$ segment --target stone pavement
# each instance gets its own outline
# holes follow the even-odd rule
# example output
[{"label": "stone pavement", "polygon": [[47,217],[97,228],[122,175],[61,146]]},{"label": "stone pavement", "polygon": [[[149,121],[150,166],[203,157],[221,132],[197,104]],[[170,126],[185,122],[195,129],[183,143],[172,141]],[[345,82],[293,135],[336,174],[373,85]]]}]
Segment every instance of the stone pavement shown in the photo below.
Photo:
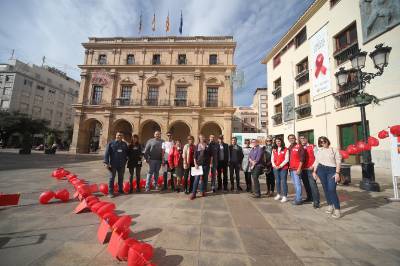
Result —
[{"label": "stone pavement", "polygon": [[[343,216],[339,221],[325,216],[324,209],[314,210],[311,205],[293,206],[288,202],[283,204],[270,198],[252,199],[247,193],[209,194],[205,197],[191,201],[182,193],[161,193],[156,192],[126,195],[107,200],[115,202],[119,213],[131,215],[134,221],[131,227],[132,236],[152,244],[155,248],[154,262],[158,265],[360,265],[400,265],[400,203],[389,203],[384,198],[392,195],[390,176],[376,174],[384,191],[379,193],[361,191],[357,187],[361,173],[356,169],[352,170],[353,180],[351,187],[339,187]],[[0,208],[0,265],[122,265],[127,263],[115,261],[108,253],[105,246],[98,243],[96,237],[99,221],[94,215],[87,213],[77,215],[72,212],[78,202],[61,203],[55,202],[48,205],[38,205],[38,195],[46,189],[68,188],[72,192],[72,187],[65,181],[57,181],[49,176],[54,167],[63,166],[90,182],[106,182],[106,175],[99,156],[90,155],[80,156],[61,154],[51,156],[37,153],[27,156],[19,155],[12,151],[0,151],[0,193],[22,192],[20,206]],[[290,198],[294,196],[291,182],[289,186]]]}]

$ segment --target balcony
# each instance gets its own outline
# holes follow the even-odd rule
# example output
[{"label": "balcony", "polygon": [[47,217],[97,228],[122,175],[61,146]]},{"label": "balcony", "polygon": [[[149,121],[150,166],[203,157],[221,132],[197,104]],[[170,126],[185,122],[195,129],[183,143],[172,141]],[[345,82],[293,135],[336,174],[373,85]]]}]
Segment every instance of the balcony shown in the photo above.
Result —
[{"label": "balcony", "polygon": [[340,50],[336,51],[333,55],[337,63],[337,65],[340,65],[347,61],[349,57],[357,52],[358,52],[359,46],[358,47],[358,42],[353,42],[355,43],[350,44],[346,47]]},{"label": "balcony", "polygon": [[274,125],[276,125],[274,126],[282,124],[282,113],[277,113],[271,117],[274,123],[272,124]]},{"label": "balcony", "polygon": [[308,82],[309,82],[309,70],[307,69],[297,74],[297,77],[296,75],[295,79],[297,83],[298,88],[299,87],[303,85]]},{"label": "balcony", "polygon": [[208,101],[205,103],[205,107],[231,107],[233,106],[228,103],[230,102],[220,101]]},{"label": "balcony", "polygon": [[140,105],[140,102],[138,101],[134,101],[133,99],[127,98],[117,98],[119,99],[115,99],[113,103],[113,106],[119,107],[124,106],[131,106]]},{"label": "balcony", "polygon": [[311,115],[311,105],[308,103],[304,104],[302,104],[296,107],[295,110],[295,111],[297,115],[297,119],[301,119],[312,116]]},{"label": "balcony", "polygon": [[87,105],[100,106],[104,106],[109,105],[111,104],[103,99],[88,99],[90,100],[86,100],[82,102],[82,105]]},{"label": "balcony", "polygon": [[174,99],[174,105],[178,107],[183,107],[188,106],[188,103],[186,99]]},{"label": "balcony", "polygon": [[274,98],[275,100],[280,98],[281,96],[281,87],[279,86],[280,87],[276,87],[272,92],[272,93],[274,96]]},{"label": "balcony", "polygon": [[356,104],[356,97],[358,93],[358,87],[353,87],[352,89],[344,90],[333,94],[333,95],[335,98],[335,108],[337,109],[355,106]]},{"label": "balcony", "polygon": [[187,65],[188,63],[187,59],[185,58],[179,58],[181,59],[177,59],[176,63],[179,65]]}]

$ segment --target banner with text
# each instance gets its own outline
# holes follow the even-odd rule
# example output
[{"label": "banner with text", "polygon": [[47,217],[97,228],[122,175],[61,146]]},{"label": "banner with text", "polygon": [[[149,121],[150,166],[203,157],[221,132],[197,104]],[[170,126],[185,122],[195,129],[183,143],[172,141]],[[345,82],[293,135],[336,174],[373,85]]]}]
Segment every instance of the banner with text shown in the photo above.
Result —
[{"label": "banner with text", "polygon": [[327,26],[324,26],[316,33],[310,38],[310,47],[311,51],[310,66],[310,75],[312,78],[313,85],[312,86],[312,96],[314,97],[324,93],[330,91],[330,81],[329,60],[328,37]]}]

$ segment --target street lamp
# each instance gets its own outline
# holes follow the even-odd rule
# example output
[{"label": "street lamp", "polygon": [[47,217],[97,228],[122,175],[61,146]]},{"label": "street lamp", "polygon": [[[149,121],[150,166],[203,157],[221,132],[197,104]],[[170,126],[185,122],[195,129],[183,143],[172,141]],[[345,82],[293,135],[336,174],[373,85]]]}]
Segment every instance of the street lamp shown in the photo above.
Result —
[{"label": "street lamp", "polygon": [[[382,43],[375,46],[375,50],[369,54],[374,63],[374,67],[379,70],[375,73],[362,72],[362,70],[365,66],[366,56],[367,58],[367,52],[359,51],[349,57],[352,65],[352,71],[341,68],[339,70],[335,75],[339,86],[345,85],[348,81],[349,72],[357,72],[357,78],[356,82],[358,86],[358,90],[356,91],[355,100],[356,104],[360,107],[362,128],[363,134],[363,139],[366,144],[368,141],[369,133],[367,127],[367,123],[365,110],[365,106],[373,102],[377,102],[378,101],[376,97],[365,92],[364,89],[367,83],[369,84],[372,79],[383,74],[384,69],[388,64],[388,58],[392,48],[387,46],[384,47]],[[380,191],[380,186],[375,180],[374,163],[372,162],[370,149],[363,152],[362,173],[362,181],[360,181],[360,188],[369,191]]]}]

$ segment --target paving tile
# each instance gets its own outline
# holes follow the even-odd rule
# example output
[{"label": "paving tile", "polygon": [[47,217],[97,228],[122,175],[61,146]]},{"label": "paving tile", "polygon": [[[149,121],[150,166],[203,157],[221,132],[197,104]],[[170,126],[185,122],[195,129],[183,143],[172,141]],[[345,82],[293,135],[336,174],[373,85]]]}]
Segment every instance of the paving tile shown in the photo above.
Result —
[{"label": "paving tile", "polygon": [[282,256],[268,255],[250,255],[250,257],[249,258],[252,266],[300,266],[304,265],[302,261],[296,257],[290,256],[280,255]]},{"label": "paving tile", "polygon": [[261,214],[252,204],[249,200],[241,199],[242,198],[227,197],[226,200],[228,205],[236,227],[244,227],[258,229],[271,229],[270,225],[264,218]]},{"label": "paving tile", "polygon": [[229,213],[225,212],[205,211],[202,214],[201,224],[206,226],[221,227],[229,227],[229,228],[233,227],[232,219]]},{"label": "paving tile", "polygon": [[186,225],[184,224],[193,225],[197,225],[201,224],[202,216],[202,212],[201,210],[181,209],[177,209],[177,208],[172,211],[169,221],[169,223],[174,224],[179,224]]},{"label": "paving tile", "polygon": [[165,249],[161,247],[155,247],[152,262],[157,265],[160,266],[197,266],[198,264],[198,252],[196,251],[189,251],[169,249]]},{"label": "paving tile", "polygon": [[156,245],[163,248],[168,249],[176,249],[197,251],[199,247],[200,237],[200,226],[184,225],[169,225],[164,227],[161,232],[157,238]]},{"label": "paving tile", "polygon": [[226,252],[230,252],[234,253],[238,252],[240,253],[244,253],[240,238],[238,234],[235,230],[230,228],[214,227],[201,227],[201,235],[200,250],[203,251]]},{"label": "paving tile", "polygon": [[199,261],[198,265],[201,266],[216,266],[214,265],[223,266],[249,266],[251,265],[248,257],[244,255],[241,255],[229,253],[213,253],[201,251],[199,255]]}]

